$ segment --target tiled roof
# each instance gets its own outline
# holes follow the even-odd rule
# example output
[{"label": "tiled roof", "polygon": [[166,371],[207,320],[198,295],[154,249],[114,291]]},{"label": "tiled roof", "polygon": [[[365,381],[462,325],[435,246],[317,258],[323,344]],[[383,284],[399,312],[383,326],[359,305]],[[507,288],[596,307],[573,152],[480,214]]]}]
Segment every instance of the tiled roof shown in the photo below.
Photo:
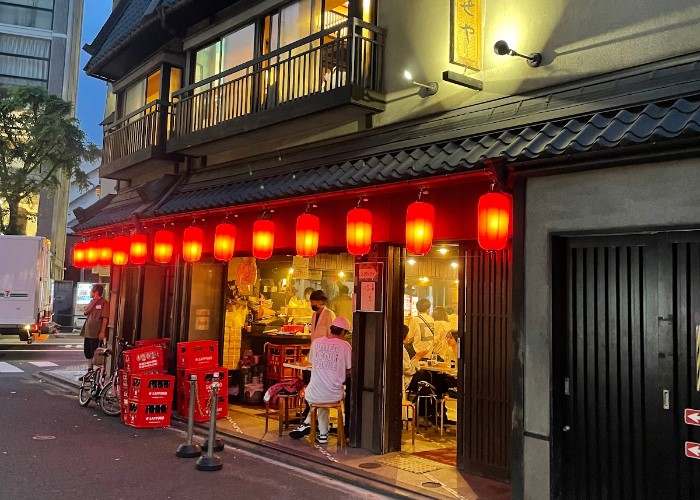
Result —
[{"label": "tiled roof", "polygon": [[674,139],[700,136],[700,95],[614,111],[546,123],[414,148],[388,152],[315,168],[257,178],[239,174],[231,175],[224,169],[208,169],[191,176],[168,196],[155,204],[143,203],[134,189],[118,194],[109,206],[75,228],[79,231],[108,226],[129,220],[135,212],[147,217],[234,206],[312,194],[350,189],[454,173],[478,167],[485,159],[501,157],[510,162],[525,162],[529,160],[607,150],[618,147],[668,142]]},{"label": "tiled roof", "polygon": [[171,214],[267,201],[283,198],[354,188],[447,174],[474,168],[486,159],[500,157],[510,162],[610,149],[615,147],[665,141],[687,135],[700,136],[700,98],[677,100],[564,120],[474,137],[407,150],[395,151],[294,173],[287,173],[254,179],[237,175],[227,179],[224,175],[218,178],[215,186],[200,187],[208,183],[201,180],[212,175],[206,171],[194,175],[158,207],[157,215]]}]

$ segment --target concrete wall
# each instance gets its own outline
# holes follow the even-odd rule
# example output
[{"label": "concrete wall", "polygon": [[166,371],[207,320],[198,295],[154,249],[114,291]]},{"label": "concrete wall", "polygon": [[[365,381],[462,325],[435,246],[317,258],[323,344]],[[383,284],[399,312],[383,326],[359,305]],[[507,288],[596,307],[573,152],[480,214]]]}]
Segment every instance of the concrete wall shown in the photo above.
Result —
[{"label": "concrete wall", "polygon": [[597,232],[620,229],[624,233],[638,232],[654,228],[700,228],[700,160],[675,161],[529,179],[526,190],[525,264],[525,306],[524,339],[525,345],[524,464],[525,498],[538,500],[549,498],[550,438],[551,340],[552,336],[551,301],[551,236],[558,233],[573,232]]}]

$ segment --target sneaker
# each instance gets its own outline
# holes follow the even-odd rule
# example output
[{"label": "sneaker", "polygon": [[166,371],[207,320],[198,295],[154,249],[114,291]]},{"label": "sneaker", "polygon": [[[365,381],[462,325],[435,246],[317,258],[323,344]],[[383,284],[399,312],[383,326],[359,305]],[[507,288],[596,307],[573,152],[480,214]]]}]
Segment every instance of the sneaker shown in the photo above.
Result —
[{"label": "sneaker", "polygon": [[327,444],[328,440],[328,435],[327,433],[325,434],[318,434],[316,438],[316,442],[319,444]]},{"label": "sneaker", "polygon": [[88,370],[83,376],[79,377],[79,379],[78,380],[82,382],[87,377],[92,374],[93,370]]},{"label": "sneaker", "polygon": [[299,439],[305,436],[310,434],[311,430],[311,426],[308,424],[302,423],[295,429],[290,432],[289,436],[294,439]]}]

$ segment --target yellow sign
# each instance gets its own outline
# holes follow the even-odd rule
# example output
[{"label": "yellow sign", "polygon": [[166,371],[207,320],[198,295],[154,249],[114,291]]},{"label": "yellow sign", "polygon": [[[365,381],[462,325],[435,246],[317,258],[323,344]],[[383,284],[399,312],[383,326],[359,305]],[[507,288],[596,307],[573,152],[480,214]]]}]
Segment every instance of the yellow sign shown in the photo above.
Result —
[{"label": "yellow sign", "polygon": [[482,41],[481,0],[451,0],[451,47],[450,62],[461,65],[474,70],[482,70]]}]

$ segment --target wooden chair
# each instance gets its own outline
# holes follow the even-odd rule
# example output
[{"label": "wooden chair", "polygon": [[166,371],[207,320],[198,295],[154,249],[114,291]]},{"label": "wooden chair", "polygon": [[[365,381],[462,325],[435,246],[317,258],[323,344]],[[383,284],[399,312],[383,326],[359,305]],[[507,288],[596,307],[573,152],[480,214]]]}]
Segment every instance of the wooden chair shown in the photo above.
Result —
[{"label": "wooden chair", "polygon": [[408,411],[410,408],[411,412],[410,420],[411,426],[411,432],[412,444],[415,444],[415,440],[416,418],[417,417],[416,412],[416,404],[408,400],[402,400],[402,414],[404,407],[407,411],[407,418],[406,422],[408,426],[409,419],[408,421]]},{"label": "wooden chair", "polygon": [[343,415],[342,400],[334,403],[311,403],[310,418],[311,425],[310,434],[310,447],[314,446],[316,434],[316,428],[317,408],[337,409],[338,422],[337,431],[337,449],[345,446],[344,421]]},{"label": "wooden chair", "polygon": [[[299,394],[280,394],[278,397],[278,430],[279,436],[282,436],[284,431],[289,428],[289,410],[298,408]],[[268,432],[269,417],[270,405],[269,407],[269,400],[266,404],[265,421],[265,432]]]}]

